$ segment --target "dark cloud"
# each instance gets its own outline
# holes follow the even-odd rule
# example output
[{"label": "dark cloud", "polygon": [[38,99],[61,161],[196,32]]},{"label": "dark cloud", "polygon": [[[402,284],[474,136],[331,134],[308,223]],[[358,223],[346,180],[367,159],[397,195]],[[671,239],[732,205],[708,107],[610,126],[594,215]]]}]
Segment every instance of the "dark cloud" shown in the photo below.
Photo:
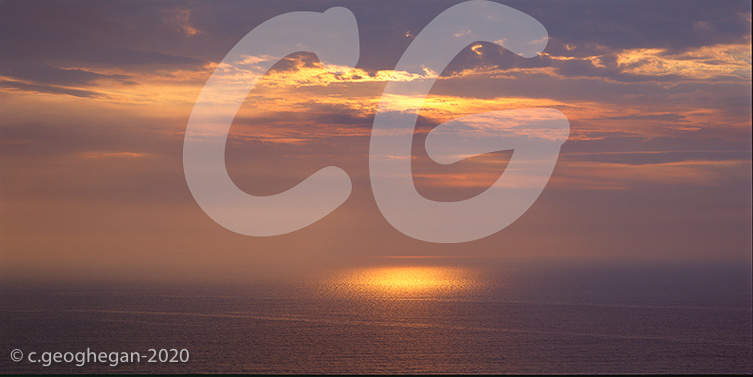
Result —
[{"label": "dark cloud", "polygon": [[[413,39],[405,34],[416,35],[437,15],[459,1],[403,2],[391,1],[369,2],[351,2],[329,1],[313,3],[298,1],[263,2],[229,1],[164,2],[99,1],[5,1],[0,6],[0,54],[4,75],[31,80],[38,84],[66,85],[87,82],[101,77],[82,68],[100,67],[117,68],[130,72],[182,69],[200,69],[206,62],[219,62],[235,43],[253,28],[276,15],[292,11],[323,11],[333,6],[345,6],[353,12],[358,20],[361,45],[360,67],[370,72],[393,68]],[[622,82],[657,81],[675,81],[678,77],[670,75],[648,77],[621,72],[614,64],[614,54],[625,49],[642,48],[661,48],[673,53],[720,43],[749,43],[744,39],[750,35],[750,22],[743,16],[750,13],[750,3],[743,1],[706,2],[702,1],[640,1],[620,2],[588,1],[548,2],[511,1],[504,3],[534,16],[547,27],[551,41],[545,51],[551,56],[582,57],[600,55],[606,67],[599,67],[585,60],[556,61],[546,56],[532,59],[524,59],[486,44],[482,60],[467,49],[456,58],[448,71],[488,64],[504,69],[517,68],[555,67],[563,76],[603,77]],[[188,36],[180,27],[179,12],[187,12],[187,22],[199,32]],[[292,69],[294,61],[288,59],[274,67],[279,70]],[[313,55],[301,54],[307,64],[314,64]]]},{"label": "dark cloud", "polygon": [[615,1],[582,0],[562,2],[542,2],[511,1],[506,4],[528,13],[544,24],[551,38],[561,42],[549,45],[546,51],[553,54],[572,54],[562,48],[567,44],[586,51],[585,55],[594,55],[601,46],[613,49],[654,48],[664,48],[675,52],[701,46],[723,43],[746,43],[745,36],[750,35],[750,22],[743,17],[742,13],[751,13],[751,3],[742,0],[711,2],[698,0],[688,1],[655,1],[643,0],[619,2]]},{"label": "dark cloud", "polygon": [[64,2],[54,1],[6,1],[0,4],[0,54],[4,62],[28,62],[55,67],[71,66],[76,67],[106,66],[127,69],[143,66],[153,69],[157,67],[194,66],[204,63],[194,56],[183,56],[175,47],[184,36],[166,21],[166,10],[177,5],[166,3],[154,3],[119,1],[108,2],[68,1]]},{"label": "dark cloud", "polygon": [[117,80],[121,83],[128,80],[132,76],[119,74],[103,74],[89,71],[77,68],[65,69],[58,68],[37,64],[23,64],[20,62],[16,64],[5,64],[0,67],[0,75],[12,77],[25,80],[30,80],[42,84],[46,84],[72,86],[88,85],[97,80]]},{"label": "dark cloud", "polygon": [[730,140],[719,137],[715,138],[702,137],[691,132],[683,133],[679,132],[671,137],[655,137],[649,138],[633,135],[625,135],[619,132],[612,133],[588,133],[592,137],[602,136],[601,138],[585,140],[572,139],[567,141],[562,147],[562,158],[572,161],[607,162],[627,164],[646,164],[689,161],[705,161],[742,160],[749,159],[751,154],[748,143],[744,140]]},{"label": "dark cloud", "polygon": [[100,97],[102,94],[92,91],[79,89],[60,87],[48,85],[30,84],[17,81],[5,80],[0,80],[0,87],[4,88],[8,88],[41,93],[60,94],[64,94],[79,97]]},{"label": "dark cloud", "polygon": [[[42,120],[15,122],[6,120],[0,129],[0,138],[4,143],[0,149],[0,155],[9,161],[56,159],[88,152],[106,151],[144,153],[155,155],[180,155],[182,148],[182,139],[164,132],[149,129],[160,121],[152,119],[145,119],[134,116],[126,117],[111,115],[111,120],[106,119],[107,115],[106,110],[101,114],[86,114],[76,117],[54,108],[48,111],[60,112],[54,116]],[[87,121],[86,115],[91,116]]]}]

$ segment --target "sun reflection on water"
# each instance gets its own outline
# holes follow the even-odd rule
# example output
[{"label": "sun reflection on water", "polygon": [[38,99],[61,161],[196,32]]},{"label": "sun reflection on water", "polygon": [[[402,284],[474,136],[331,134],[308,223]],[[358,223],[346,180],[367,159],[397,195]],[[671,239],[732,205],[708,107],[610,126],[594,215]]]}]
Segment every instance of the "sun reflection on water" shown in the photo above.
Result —
[{"label": "sun reflection on water", "polygon": [[355,293],[376,296],[390,297],[421,296],[428,295],[435,296],[466,291],[479,286],[479,281],[472,270],[466,268],[435,266],[393,266],[391,267],[377,267],[353,269],[341,274],[331,281],[334,289],[343,293]]}]

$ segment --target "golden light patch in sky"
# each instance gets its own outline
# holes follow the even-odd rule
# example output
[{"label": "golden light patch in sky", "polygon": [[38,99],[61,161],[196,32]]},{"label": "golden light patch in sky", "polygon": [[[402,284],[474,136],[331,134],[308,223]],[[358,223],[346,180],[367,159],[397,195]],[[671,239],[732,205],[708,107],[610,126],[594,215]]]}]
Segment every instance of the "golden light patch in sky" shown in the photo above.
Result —
[{"label": "golden light patch in sky", "polygon": [[643,75],[667,75],[671,74],[696,79],[706,79],[721,76],[736,76],[750,79],[751,50],[749,44],[728,44],[722,45],[703,46],[699,48],[679,54],[670,53],[662,49],[634,49],[625,51],[617,55],[617,63],[625,72]]},{"label": "golden light patch in sky", "polygon": [[483,55],[482,46],[481,44],[474,44],[471,48],[471,49],[476,55],[481,56]]}]

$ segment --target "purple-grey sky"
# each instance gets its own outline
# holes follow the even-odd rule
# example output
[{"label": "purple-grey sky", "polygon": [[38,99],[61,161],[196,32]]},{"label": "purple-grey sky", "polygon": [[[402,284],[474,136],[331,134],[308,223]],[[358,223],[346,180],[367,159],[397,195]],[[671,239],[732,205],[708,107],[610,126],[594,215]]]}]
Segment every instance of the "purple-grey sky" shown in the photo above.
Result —
[{"label": "purple-grey sky", "polygon": [[[414,180],[421,195],[437,200],[461,200],[480,193],[501,174],[510,153],[491,153],[444,167],[430,161],[422,145],[425,133],[438,124],[474,112],[527,107],[552,107],[568,116],[571,130],[549,184],[530,210],[508,228],[481,240],[457,244],[434,244],[412,239],[392,228],[379,212],[370,188],[368,166],[369,136],[376,109],[387,79],[411,80],[394,70],[400,56],[426,24],[457,1],[368,2],[236,1],[3,1],[0,5],[0,270],[9,275],[36,276],[45,274],[210,276],[239,274],[304,262],[328,265],[353,258],[398,255],[538,257],[750,263],[751,252],[751,5],[746,1],[502,1],[534,17],[548,29],[549,43],[541,56],[527,60],[490,43],[474,43],[463,50],[443,72],[424,103],[414,140]],[[226,158],[230,174],[237,186],[254,195],[268,195],[284,191],[324,166],[337,164],[352,177],[353,194],[342,206],[316,224],[290,234],[266,238],[245,237],[222,228],[205,215],[192,198],[183,175],[182,158],[183,134],[196,97],[216,66],[241,37],[266,20],[289,11],[324,11],[334,6],[347,6],[358,20],[361,55],[355,70],[343,78],[327,73],[311,53],[297,53],[275,65],[251,92],[232,125]]]}]

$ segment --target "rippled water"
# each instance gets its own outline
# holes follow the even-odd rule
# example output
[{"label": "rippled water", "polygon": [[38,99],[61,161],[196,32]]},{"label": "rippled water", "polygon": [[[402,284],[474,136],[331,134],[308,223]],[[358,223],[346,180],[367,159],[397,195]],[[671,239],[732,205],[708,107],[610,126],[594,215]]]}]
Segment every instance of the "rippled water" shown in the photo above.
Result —
[{"label": "rippled water", "polygon": [[[546,373],[753,372],[753,340],[750,267],[571,267],[427,266],[393,265],[359,267],[300,276],[296,278],[219,284],[22,284],[4,283],[2,291],[2,356],[0,363],[3,372],[245,372],[418,373],[441,372],[468,373]],[[14,364],[9,358],[10,350],[79,352],[88,348],[98,351],[138,351],[145,354],[149,348],[186,348],[192,357],[188,363],[121,364],[117,368],[95,363],[79,367],[64,363],[44,367],[25,360]]]}]

